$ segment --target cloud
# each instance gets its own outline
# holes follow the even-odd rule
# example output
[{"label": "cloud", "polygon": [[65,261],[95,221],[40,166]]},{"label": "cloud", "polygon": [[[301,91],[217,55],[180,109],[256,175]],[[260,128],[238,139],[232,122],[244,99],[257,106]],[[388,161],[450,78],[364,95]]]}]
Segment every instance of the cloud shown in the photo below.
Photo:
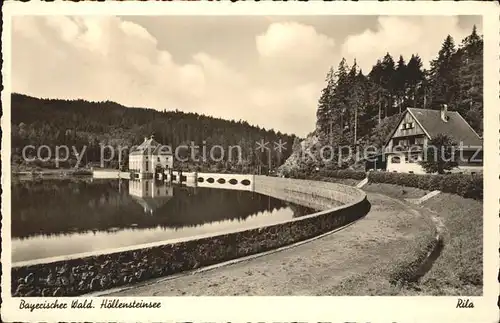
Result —
[{"label": "cloud", "polygon": [[256,36],[255,43],[261,60],[249,69],[251,73],[241,73],[239,68],[201,51],[194,52],[181,63],[176,62],[170,51],[159,48],[157,39],[141,26],[117,17],[85,17],[39,16],[35,17],[15,17],[13,22],[12,67],[13,72],[12,87],[14,91],[40,97],[72,99],[79,98],[96,101],[112,100],[128,106],[195,112],[236,120],[242,119],[259,126],[304,135],[314,128],[317,99],[328,63],[328,57],[333,55],[334,41],[316,32],[313,27],[291,23],[270,25],[266,33]]},{"label": "cloud", "polygon": [[323,59],[333,53],[335,43],[334,40],[324,35],[317,32],[314,27],[293,22],[286,22],[284,23],[272,23],[268,28],[266,32],[256,37],[256,46],[259,54],[263,57],[281,60],[284,58],[298,64],[308,64],[317,59]]},{"label": "cloud", "polygon": [[[123,104],[137,106],[150,106],[161,109],[186,96],[179,96],[181,91],[190,94],[202,92],[204,84],[204,75],[200,67],[195,65],[179,65],[174,63],[169,53],[157,49],[155,39],[140,26],[114,18],[92,17],[84,18],[54,17],[14,18],[13,57],[13,90],[37,96],[67,98],[83,98],[96,101],[115,100]],[[164,98],[159,100],[160,93]]]},{"label": "cloud", "polygon": [[317,32],[313,26],[301,24],[294,22],[271,23],[266,31],[256,37],[255,41],[257,51],[259,55],[261,69],[273,71],[281,75],[281,80],[296,83],[300,81],[295,78],[310,80],[319,76],[322,80],[329,66],[336,60],[335,41],[331,38],[323,34]]},{"label": "cloud", "polygon": [[401,54],[407,62],[412,54],[419,54],[423,61],[424,67],[428,67],[429,61],[435,58],[446,36],[450,34],[454,39],[457,46],[463,38],[470,34],[471,30],[460,27],[456,16],[416,16],[412,17],[392,16],[383,16],[378,18],[378,24],[375,30],[367,29],[361,33],[353,35],[347,37],[341,47],[341,53],[349,62],[356,58],[357,62],[365,72],[370,71],[373,65],[388,52],[393,56],[396,61]]}]

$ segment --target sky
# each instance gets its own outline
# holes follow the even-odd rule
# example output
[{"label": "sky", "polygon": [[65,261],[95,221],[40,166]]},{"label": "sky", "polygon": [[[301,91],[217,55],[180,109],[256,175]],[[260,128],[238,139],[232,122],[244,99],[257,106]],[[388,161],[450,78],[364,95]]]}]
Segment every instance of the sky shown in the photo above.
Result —
[{"label": "sky", "polygon": [[354,58],[366,75],[376,61],[388,52],[397,60],[400,54],[408,60],[413,53],[421,55],[425,65],[436,56],[445,37],[449,34],[458,42],[470,33],[474,24],[482,31],[481,16],[364,16],[121,16],[20,16],[13,18],[12,35],[12,91],[43,98],[82,99],[93,101],[114,101],[127,106],[194,112],[227,119],[242,120],[264,128],[304,136],[315,129],[317,102],[329,68],[337,66],[343,56],[351,66]]}]

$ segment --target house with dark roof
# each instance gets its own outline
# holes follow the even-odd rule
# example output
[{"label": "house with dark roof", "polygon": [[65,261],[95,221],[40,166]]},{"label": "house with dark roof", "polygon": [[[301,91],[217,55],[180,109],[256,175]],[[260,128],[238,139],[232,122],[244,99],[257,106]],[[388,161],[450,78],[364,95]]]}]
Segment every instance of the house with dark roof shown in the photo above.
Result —
[{"label": "house with dark roof", "polygon": [[151,178],[156,173],[164,174],[166,170],[173,170],[173,155],[170,147],[162,145],[155,140],[153,136],[149,138],[144,138],[144,141],[129,153],[129,171],[134,174],[133,178]]},{"label": "house with dark roof", "polygon": [[452,172],[460,172],[467,173],[482,172],[483,140],[467,122],[457,111],[448,111],[447,105],[443,104],[440,110],[409,108],[404,112],[397,126],[391,133],[386,142],[384,149],[384,157],[387,171],[413,173],[426,173],[419,163],[424,158],[429,142],[439,134],[443,134],[449,136],[457,145],[454,155],[458,165]]}]

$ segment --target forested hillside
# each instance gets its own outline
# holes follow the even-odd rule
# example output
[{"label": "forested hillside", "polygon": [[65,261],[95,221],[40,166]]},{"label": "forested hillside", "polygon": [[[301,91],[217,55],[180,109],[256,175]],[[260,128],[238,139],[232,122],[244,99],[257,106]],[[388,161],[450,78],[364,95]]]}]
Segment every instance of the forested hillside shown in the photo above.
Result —
[{"label": "forested hillside", "polygon": [[[381,148],[390,131],[395,127],[399,116],[407,107],[430,109],[438,109],[441,103],[447,103],[450,110],[458,111],[482,137],[483,129],[483,40],[475,26],[470,35],[457,44],[451,36],[447,36],[435,58],[430,63],[430,69],[424,69],[422,61],[417,52],[410,57],[396,56],[396,58],[389,53],[377,61],[370,71],[365,74],[357,65],[355,59],[352,66],[348,66],[348,62],[343,58],[337,68],[331,68],[327,74],[325,87],[322,91],[318,104],[316,129],[314,135],[317,139],[317,146],[328,144],[339,146],[364,147],[368,145],[375,145]],[[296,162],[287,162],[287,168],[324,166],[328,165],[316,165],[310,160],[302,160],[300,164]],[[315,147],[309,147],[313,152]],[[333,168],[339,165],[329,165]],[[297,156],[291,158],[296,160]]]},{"label": "forested hillside", "polygon": [[[140,108],[128,108],[113,102],[92,102],[78,100],[39,99],[20,94],[12,94],[12,142],[13,166],[24,167],[29,166],[21,159],[22,147],[29,145],[39,146],[46,145],[54,149],[56,145],[76,146],[79,152],[83,146],[87,146],[84,162],[100,162],[100,144],[131,147],[140,144],[144,138],[154,134],[156,140],[162,144],[169,145],[174,149],[180,145],[190,145],[191,140],[197,145],[206,147],[208,158],[212,146],[217,144],[225,148],[225,161],[215,163],[208,160],[204,163],[188,162],[178,166],[187,168],[200,167],[206,169],[214,166],[219,171],[235,169],[242,171],[251,171],[260,164],[268,164],[268,155],[256,150],[256,142],[262,139],[271,143],[280,139],[287,144],[287,150],[283,150],[282,156],[273,153],[273,165],[280,163],[288,157],[295,137],[278,132],[253,126],[244,121],[232,121],[191,113],[185,113],[178,111],[162,111]],[[236,164],[237,156],[233,156],[233,161],[228,161],[227,146],[241,145],[243,163]],[[111,167],[119,167],[116,160],[104,166]],[[38,163],[38,167],[50,167],[50,163]],[[190,157],[190,152],[186,150],[186,154]]]}]

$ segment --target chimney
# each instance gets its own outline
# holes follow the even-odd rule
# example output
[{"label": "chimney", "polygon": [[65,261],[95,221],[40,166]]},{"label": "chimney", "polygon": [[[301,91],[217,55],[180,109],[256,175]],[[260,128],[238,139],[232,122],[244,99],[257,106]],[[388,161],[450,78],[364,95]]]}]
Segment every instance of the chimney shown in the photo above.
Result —
[{"label": "chimney", "polygon": [[447,122],[449,118],[447,114],[448,110],[447,104],[442,104],[441,106],[441,110],[440,112],[441,118],[443,122]]}]

